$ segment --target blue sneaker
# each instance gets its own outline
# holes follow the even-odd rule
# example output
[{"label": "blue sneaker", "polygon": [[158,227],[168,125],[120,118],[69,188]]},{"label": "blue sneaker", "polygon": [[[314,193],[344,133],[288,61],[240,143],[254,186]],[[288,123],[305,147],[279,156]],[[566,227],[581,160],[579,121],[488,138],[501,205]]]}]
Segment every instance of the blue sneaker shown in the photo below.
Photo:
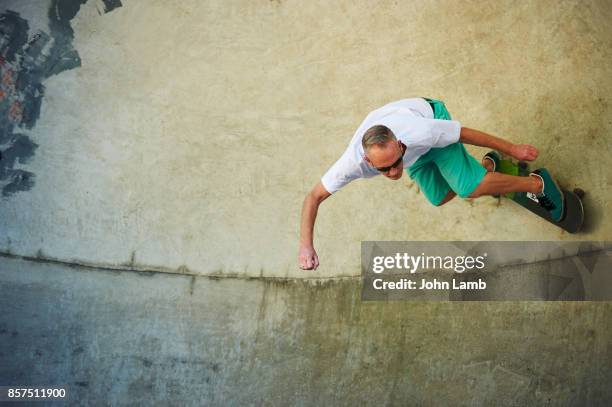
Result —
[{"label": "blue sneaker", "polygon": [[538,176],[542,181],[544,186],[542,192],[535,194],[531,193],[527,193],[527,197],[538,203],[542,207],[547,210],[554,221],[559,222],[562,218],[564,214],[564,197],[560,187],[557,184],[545,168],[539,168],[529,175],[532,176]]}]

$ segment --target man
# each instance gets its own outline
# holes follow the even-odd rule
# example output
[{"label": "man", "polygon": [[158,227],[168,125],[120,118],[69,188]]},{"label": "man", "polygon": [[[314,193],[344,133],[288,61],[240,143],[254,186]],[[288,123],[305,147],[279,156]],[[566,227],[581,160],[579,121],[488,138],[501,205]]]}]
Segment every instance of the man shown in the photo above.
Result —
[{"label": "man", "polygon": [[553,219],[559,220],[563,212],[563,194],[546,169],[540,168],[526,177],[513,176],[495,172],[500,158],[494,153],[487,154],[480,163],[467,152],[463,143],[490,148],[511,156],[518,160],[531,161],[537,158],[539,152],[532,145],[514,144],[477,130],[462,127],[458,121],[454,121],[442,101],[428,98],[411,98],[389,103],[369,113],[357,130],[343,155],[323,176],[305,198],[302,210],[299,261],[301,269],[316,269],[319,265],[319,259],[313,245],[313,229],[319,205],[326,199],[354,179],[371,177],[381,174],[392,180],[400,179],[404,170],[418,185],[425,196],[433,205],[441,206],[457,195],[463,198],[475,198],[486,195],[499,195],[511,192],[528,192],[535,195],[539,203],[549,211]]}]

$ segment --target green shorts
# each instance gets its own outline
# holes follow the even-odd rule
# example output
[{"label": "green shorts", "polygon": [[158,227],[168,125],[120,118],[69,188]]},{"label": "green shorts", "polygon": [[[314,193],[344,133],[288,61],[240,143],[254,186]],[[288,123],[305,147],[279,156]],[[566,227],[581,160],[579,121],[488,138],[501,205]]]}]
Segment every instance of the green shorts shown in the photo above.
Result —
[{"label": "green shorts", "polygon": [[[469,154],[461,142],[456,142],[445,147],[431,149],[406,170],[410,178],[414,180],[429,201],[434,205],[438,205],[452,189],[461,198],[467,198],[481,182],[487,171],[476,159]],[[434,106],[434,119],[452,120],[450,115],[443,102],[438,100],[428,99]]]}]

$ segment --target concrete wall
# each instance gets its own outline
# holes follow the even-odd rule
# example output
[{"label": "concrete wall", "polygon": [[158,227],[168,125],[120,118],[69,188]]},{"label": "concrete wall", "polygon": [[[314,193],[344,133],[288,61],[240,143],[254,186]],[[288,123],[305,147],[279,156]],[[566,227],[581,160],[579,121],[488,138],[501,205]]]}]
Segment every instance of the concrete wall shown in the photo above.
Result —
[{"label": "concrete wall", "polygon": [[606,406],[612,398],[609,379],[612,374],[612,307],[610,303],[544,302],[361,302],[358,280],[348,279],[319,283],[196,277],[170,274],[99,271],[2,258],[0,309],[0,380],[4,385],[33,384],[67,386],[72,405],[284,405],[519,406]]},{"label": "concrete wall", "polygon": [[[135,0],[4,0],[0,5],[0,327],[0,384],[66,384],[80,403],[165,404],[169,399],[185,405],[285,404],[292,400],[302,404],[527,405],[610,405],[612,319],[610,303],[364,303],[359,298],[360,241],[369,240],[611,240],[609,157],[612,125],[612,51],[610,47],[612,4],[608,1],[451,1],[387,2]],[[537,164],[549,167],[564,186],[586,189],[586,232],[569,236],[511,203],[490,198],[452,202],[441,208],[432,207],[406,177],[395,183],[382,179],[355,182],[324,203],[319,212],[314,240],[323,265],[314,273],[297,268],[299,217],[303,197],[344,150],[355,129],[368,112],[392,100],[417,96],[439,97],[462,124],[541,149]],[[103,267],[143,271],[139,273],[98,270]],[[479,157],[486,150],[470,148]]]},{"label": "concrete wall", "polygon": [[[28,54],[27,42],[42,33],[49,37],[48,48],[36,50],[39,60],[5,65],[17,73],[41,64],[53,45],[59,43],[60,62],[36,77],[42,86],[28,91],[40,102],[39,117],[30,111],[28,124],[7,106],[5,122],[13,126],[3,139],[4,148],[18,143],[19,161],[1,164],[27,173],[3,175],[4,195],[0,202],[0,251],[75,262],[212,275],[319,277],[357,275],[360,240],[518,240],[609,239],[612,233],[610,220],[602,215],[610,210],[610,172],[604,156],[610,149],[612,122],[612,90],[610,2],[491,2],[346,3],[274,1],[122,1],[106,14],[103,1],[56,0],[48,2],[4,1],[1,12],[13,11],[27,22],[25,42],[15,53]],[[582,186],[587,192],[587,229],[581,236],[570,236],[510,203],[492,198],[454,202],[442,208],[432,207],[406,177],[395,183],[382,179],[357,181],[323,204],[314,235],[323,266],[315,273],[306,274],[296,267],[299,214],[304,195],[339,156],[359,123],[369,111],[389,101],[412,96],[429,96],[445,100],[453,116],[464,125],[541,148],[537,164],[549,167],[566,187]],[[13,139],[19,132],[21,144]]]}]

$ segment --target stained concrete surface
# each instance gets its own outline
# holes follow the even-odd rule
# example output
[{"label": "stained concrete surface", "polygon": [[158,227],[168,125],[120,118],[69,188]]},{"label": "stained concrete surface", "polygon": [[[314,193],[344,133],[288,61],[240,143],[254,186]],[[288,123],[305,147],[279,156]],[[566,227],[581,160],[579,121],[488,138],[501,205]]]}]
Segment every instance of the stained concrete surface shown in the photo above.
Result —
[{"label": "stained concrete surface", "polygon": [[[200,399],[215,404],[281,403],[292,398],[308,405],[388,400],[389,404],[464,405],[607,405],[612,397],[605,378],[610,375],[610,307],[608,303],[370,303],[358,300],[357,277],[362,240],[611,240],[609,157],[612,125],[612,4],[608,1],[454,1],[386,2],[134,0],[5,0],[0,3],[1,22],[18,21],[21,42],[2,24],[0,47],[18,42],[17,59],[3,62],[0,108],[1,151],[6,153],[0,163],[0,252],[9,255],[0,262],[1,381],[65,379],[82,401],[164,402],[170,397],[195,406]],[[341,154],[358,124],[368,112],[392,100],[423,95],[444,100],[453,117],[465,125],[541,149],[537,164],[549,167],[563,185],[587,190],[585,233],[570,236],[509,202],[488,198],[452,202],[440,208],[432,207],[407,177],[395,183],[382,178],[356,182],[328,200],[319,211],[314,240],[323,265],[315,272],[300,271],[296,264],[300,207],[305,194]],[[143,274],[95,271],[96,267],[142,270]],[[45,64],[48,55],[60,55],[59,66]],[[12,255],[29,257],[42,263],[11,260]],[[53,44],[63,44],[65,53],[52,54]],[[49,259],[75,268],[43,265]],[[265,278],[288,278],[283,285]],[[487,150],[470,148],[478,157]]]},{"label": "stained concrete surface", "polygon": [[612,388],[608,385],[612,369],[612,304],[569,302],[547,303],[521,302],[479,303],[361,302],[358,279],[345,279],[314,284],[298,280],[292,282],[256,279],[215,279],[169,274],[97,271],[5,258],[1,259],[0,382],[7,385],[28,383],[66,385],[75,405],[343,405],[496,406],[605,406],[612,400]]},{"label": "stained concrete surface", "polygon": [[[396,183],[381,178],[357,181],[324,203],[319,212],[314,239],[322,264],[315,277],[357,276],[360,240],[606,240],[612,236],[610,218],[610,172],[604,156],[610,151],[612,123],[612,51],[610,47],[612,10],[610,1],[524,2],[429,1],[406,3],[256,1],[126,1],[108,13],[101,12],[101,1],[85,1],[69,23],[81,66],[45,78],[40,116],[32,129],[19,129],[39,147],[29,161],[16,166],[35,175],[32,188],[0,199],[0,251],[99,265],[129,264],[136,268],[218,275],[304,277],[296,262],[300,207],[305,194],[341,154],[357,126],[369,111],[390,101],[419,95],[444,99],[453,117],[463,124],[515,141],[535,144],[542,153],[536,164],[549,167],[563,185],[586,189],[587,227],[582,235],[570,236],[509,202],[488,198],[467,201],[457,200],[441,208],[431,206],[406,176]],[[3,1],[1,10],[17,12],[29,23],[29,37],[50,28],[49,2]],[[486,150],[473,148],[480,157]]]}]

